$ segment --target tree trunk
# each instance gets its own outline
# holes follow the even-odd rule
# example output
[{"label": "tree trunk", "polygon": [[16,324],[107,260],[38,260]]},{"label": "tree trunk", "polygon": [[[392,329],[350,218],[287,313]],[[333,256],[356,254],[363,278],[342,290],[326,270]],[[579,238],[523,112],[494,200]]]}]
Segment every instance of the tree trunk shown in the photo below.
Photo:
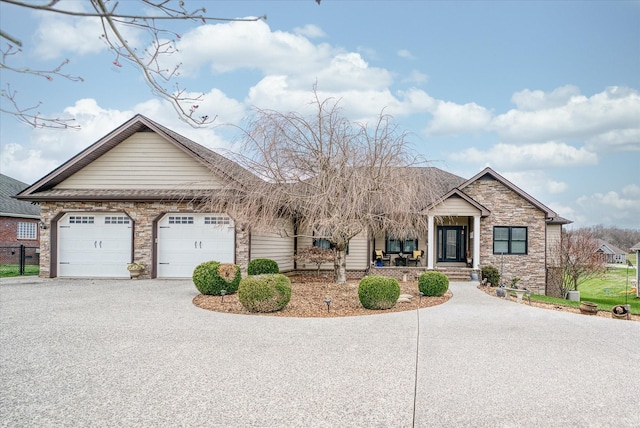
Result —
[{"label": "tree trunk", "polygon": [[334,249],[334,282],[338,284],[342,284],[346,283],[346,251],[344,250]]}]

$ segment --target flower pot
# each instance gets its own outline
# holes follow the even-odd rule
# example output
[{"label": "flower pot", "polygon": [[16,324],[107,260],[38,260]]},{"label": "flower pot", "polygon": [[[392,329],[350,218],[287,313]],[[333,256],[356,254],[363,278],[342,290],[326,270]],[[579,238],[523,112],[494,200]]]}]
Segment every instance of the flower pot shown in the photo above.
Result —
[{"label": "flower pot", "polygon": [[142,269],[135,269],[129,271],[130,273],[131,279],[139,279],[139,278],[143,271]]},{"label": "flower pot", "polygon": [[496,293],[497,297],[505,297],[506,295],[506,290],[503,289],[505,288],[500,287],[496,289]]},{"label": "flower pot", "polygon": [[612,308],[612,317],[618,319],[628,319],[629,313],[629,309],[625,306],[627,305],[617,305]]},{"label": "flower pot", "polygon": [[478,279],[478,273],[476,272],[471,272],[471,280],[473,281],[477,281]]},{"label": "flower pot", "polygon": [[580,312],[583,314],[591,315],[595,315],[597,312],[597,304],[592,302],[584,301],[580,303]]}]

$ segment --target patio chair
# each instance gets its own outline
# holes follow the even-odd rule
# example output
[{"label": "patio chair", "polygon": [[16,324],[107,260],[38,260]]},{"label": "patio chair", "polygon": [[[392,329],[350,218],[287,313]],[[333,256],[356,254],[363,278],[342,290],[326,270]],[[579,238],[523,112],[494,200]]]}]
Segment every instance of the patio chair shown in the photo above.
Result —
[{"label": "patio chair", "polygon": [[421,259],[424,253],[424,251],[420,250],[417,250],[413,251],[412,256],[408,258],[408,262],[411,263],[415,263],[413,264],[417,267],[419,262],[421,266],[422,264]]},{"label": "patio chair", "polygon": [[381,250],[375,250],[375,256],[376,262],[380,262],[383,265],[390,266],[391,256],[386,254]]}]

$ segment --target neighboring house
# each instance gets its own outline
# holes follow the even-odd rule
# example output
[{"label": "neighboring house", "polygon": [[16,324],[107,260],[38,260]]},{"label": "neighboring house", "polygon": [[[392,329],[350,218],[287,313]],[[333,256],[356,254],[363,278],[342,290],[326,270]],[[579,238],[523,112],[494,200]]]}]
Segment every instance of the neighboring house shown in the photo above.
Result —
[{"label": "neighboring house", "polygon": [[7,265],[19,265],[21,254],[25,263],[38,265],[38,256],[40,241],[40,231],[39,227],[40,215],[40,206],[30,202],[17,200],[14,197],[29,185],[0,173],[0,264]]},{"label": "neighboring house", "polygon": [[626,263],[626,251],[623,250],[601,239],[597,239],[598,244],[598,248],[595,253],[606,263]]},{"label": "neighboring house", "polygon": [[23,245],[31,247],[39,247],[39,232],[40,210],[39,205],[28,202],[15,199],[15,196],[29,186],[25,183],[2,174],[0,174],[0,247],[13,247]]},{"label": "neighboring house", "polygon": [[[640,261],[640,242],[637,243],[629,250],[636,253],[636,261],[635,272],[636,286],[637,288],[640,284],[640,269],[638,265]],[[640,296],[640,290],[637,289],[637,295]]]},{"label": "neighboring house", "polygon": [[[283,220],[282,228],[289,232],[251,230],[251,225],[237,223],[228,214],[202,211],[200,201],[232,181],[256,180],[255,176],[228,159],[142,116],[137,115],[20,193],[19,199],[40,202],[47,233],[42,236],[41,277],[127,277],[126,264],[135,260],[148,266],[148,275],[153,278],[190,277],[195,266],[206,259],[237,263],[245,270],[250,259],[269,258],[276,260],[283,272],[317,267],[293,262],[294,249],[325,243],[310,236],[295,237],[293,220]],[[546,292],[548,270],[554,267],[554,252],[561,237],[562,224],[570,223],[488,167],[468,180],[435,168],[424,168],[417,171],[435,181],[441,197],[425,211],[431,227],[413,239],[399,241],[392,236],[373,236],[363,233],[350,241],[347,258],[347,271],[371,272],[375,249],[381,249],[396,259],[400,253],[411,254],[414,249],[424,251],[419,270],[444,268],[475,269],[491,264],[501,269],[506,279],[518,276],[526,286],[540,293]]]}]

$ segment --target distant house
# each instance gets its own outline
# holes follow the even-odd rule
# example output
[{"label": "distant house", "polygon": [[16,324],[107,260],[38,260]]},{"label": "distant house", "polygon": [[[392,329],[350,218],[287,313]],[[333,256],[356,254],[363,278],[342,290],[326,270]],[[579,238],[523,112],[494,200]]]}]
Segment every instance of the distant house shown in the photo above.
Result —
[{"label": "distant house", "polygon": [[598,248],[595,253],[603,260],[607,263],[626,263],[626,252],[623,250],[603,240],[598,239]]},{"label": "distant house", "polygon": [[[640,282],[640,270],[638,267],[638,263],[640,260],[640,242],[639,242],[632,247],[631,246],[631,251],[636,253],[636,272],[635,276],[636,282],[636,287]],[[640,291],[636,294],[640,295]]]},{"label": "distant house", "polygon": [[0,247],[16,246],[23,245],[31,247],[39,247],[39,236],[40,205],[29,202],[15,199],[14,196],[30,186],[29,185],[0,173]]},{"label": "distant house", "polygon": [[[153,278],[189,278],[197,264],[207,260],[239,264],[244,271],[251,259],[269,258],[278,262],[281,272],[316,269],[315,265],[298,264],[294,258],[296,249],[324,243],[308,233],[300,233],[294,216],[282,220],[286,234],[276,230],[255,230],[248,224],[240,224],[227,212],[210,212],[205,200],[230,182],[246,182],[252,174],[234,162],[141,115],[137,115],[17,195],[20,200],[40,202],[44,229],[39,274],[44,277],[130,277],[125,265],[134,260],[147,265],[147,276]],[[391,274],[411,268],[405,265],[413,259],[416,271],[439,269],[469,277],[471,272],[487,265],[500,266],[506,278],[519,277],[532,291],[543,294],[559,287],[548,280],[549,271],[557,267],[556,248],[560,239],[563,224],[571,223],[490,168],[486,168],[468,180],[433,167],[416,170],[416,176],[438,185],[439,197],[424,211],[429,226],[410,239],[402,239],[387,233],[362,232],[350,240],[346,263],[348,272]],[[385,252],[389,266],[374,266],[376,251]]]}]

